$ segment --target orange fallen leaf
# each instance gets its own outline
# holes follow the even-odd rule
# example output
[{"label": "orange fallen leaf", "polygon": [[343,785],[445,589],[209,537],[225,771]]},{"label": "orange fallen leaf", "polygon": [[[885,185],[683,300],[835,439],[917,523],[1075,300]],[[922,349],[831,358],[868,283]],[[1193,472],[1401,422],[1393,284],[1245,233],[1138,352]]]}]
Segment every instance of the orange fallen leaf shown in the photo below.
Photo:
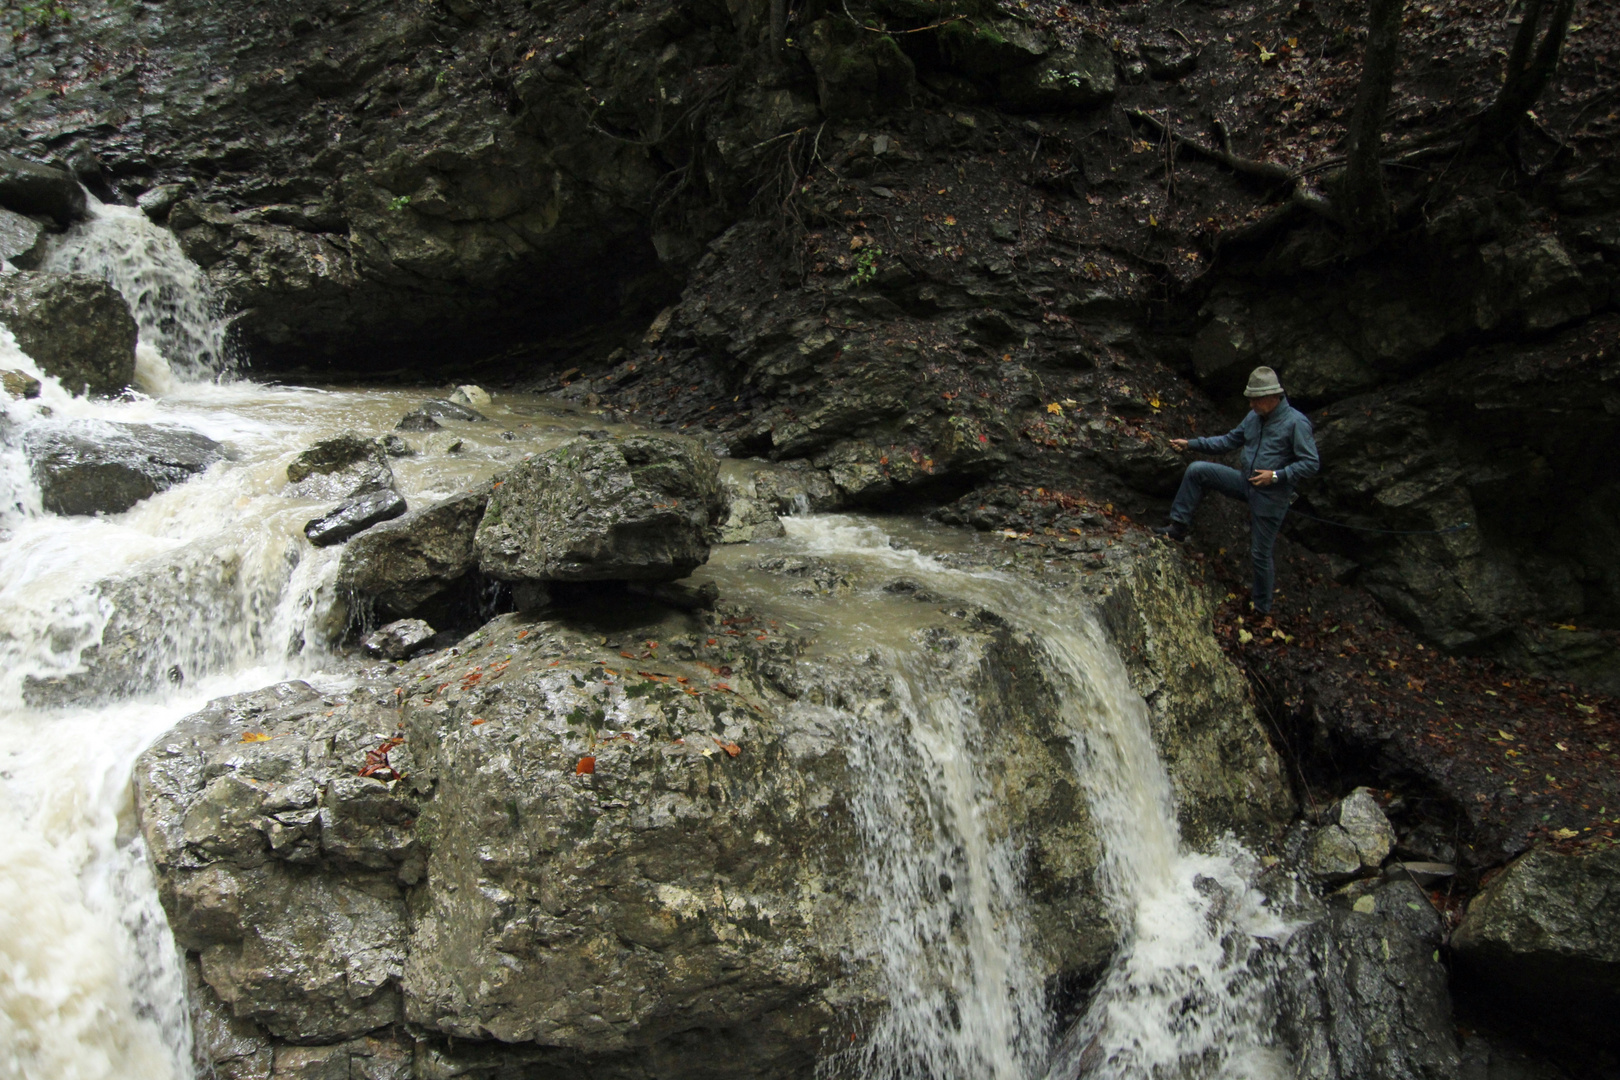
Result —
[{"label": "orange fallen leaf", "polygon": [[550,662],[548,666],[552,666],[552,667],[560,665],[560,659],[557,659]]},{"label": "orange fallen leaf", "polygon": [[723,742],[718,739],[711,737],[712,741],[723,750],[725,751],[727,755],[734,758],[740,754],[740,748],[737,744]]},{"label": "orange fallen leaf", "polygon": [[529,631],[523,630],[518,633],[517,637],[520,639],[528,635]]},{"label": "orange fallen leaf", "polygon": [[262,732],[248,732],[243,734],[240,742],[247,743],[253,743],[269,741],[273,736]]},{"label": "orange fallen leaf", "polygon": [[686,677],[682,676],[680,677],[676,677],[676,682],[683,684],[687,683],[690,680]]},{"label": "orange fallen leaf", "polygon": [[486,720],[483,718],[474,718],[471,722],[471,726],[477,726],[486,723]]},{"label": "orange fallen leaf", "polygon": [[717,644],[717,639],[713,638],[709,638],[706,645],[713,646]]},{"label": "orange fallen leaf", "polygon": [[594,774],[596,762],[596,758],[591,755],[586,755],[581,757],[576,765],[575,774],[580,775]]},{"label": "orange fallen leaf", "polygon": [[624,651],[620,651],[619,655],[624,658],[634,659],[636,658],[634,654],[630,652]]}]

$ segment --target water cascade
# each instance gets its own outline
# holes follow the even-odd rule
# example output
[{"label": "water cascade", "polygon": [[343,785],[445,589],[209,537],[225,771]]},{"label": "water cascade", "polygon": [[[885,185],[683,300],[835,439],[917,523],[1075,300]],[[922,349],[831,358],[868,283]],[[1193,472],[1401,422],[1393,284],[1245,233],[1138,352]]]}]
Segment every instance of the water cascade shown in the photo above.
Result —
[{"label": "water cascade", "polygon": [[[129,764],[146,743],[210,698],[296,677],[341,686],[345,662],[327,651],[335,551],[310,549],[299,529],[324,503],[285,489],[285,464],[311,442],[344,432],[384,433],[420,397],[387,391],[343,393],[264,387],[225,379],[224,337],[201,278],[166,234],[133,211],[108,206],[59,241],[47,265],[105,275],[128,299],[141,329],[141,394],[115,402],[71,398],[49,377],[38,402],[5,402],[0,478],[9,535],[0,549],[0,1078],[177,1080],[193,1074],[183,972],[131,819]],[[780,545],[830,559],[877,561],[1000,613],[1038,644],[1050,681],[1064,689],[1061,719],[1105,849],[1102,883],[1123,943],[1087,1015],[1062,1038],[1028,957],[1021,839],[998,826],[980,761],[984,734],[972,702],[941,668],[907,645],[874,647],[890,691],[880,716],[834,715],[846,733],[871,906],[881,914],[866,943],[891,1005],[857,1045],[824,1062],[826,1074],[888,1080],[1072,1080],[1077,1077],[1270,1076],[1278,1069],[1263,1022],[1264,984],[1251,960],[1284,930],[1256,898],[1245,853],[1188,854],[1180,846],[1169,781],[1150,740],[1146,710],[1112,649],[1086,616],[1045,617],[1051,600],[1009,576],[962,569],[895,544],[878,526],[850,518],[799,516]],[[54,417],[186,426],[229,444],[230,460],[117,516],[68,518],[43,514],[19,442],[49,411]],[[26,681],[74,671],[113,615],[106,581],[141,580],[145,616],[164,625],[144,662],[152,669],[179,668],[179,685],[160,681],[123,700],[36,708],[25,701]],[[533,401],[506,415],[498,401],[488,435],[469,436],[461,452],[400,459],[395,480],[408,501],[448,496],[491,474],[515,453],[497,431],[545,415],[539,445],[558,442],[588,420]],[[0,331],[0,366],[37,370]]]}]

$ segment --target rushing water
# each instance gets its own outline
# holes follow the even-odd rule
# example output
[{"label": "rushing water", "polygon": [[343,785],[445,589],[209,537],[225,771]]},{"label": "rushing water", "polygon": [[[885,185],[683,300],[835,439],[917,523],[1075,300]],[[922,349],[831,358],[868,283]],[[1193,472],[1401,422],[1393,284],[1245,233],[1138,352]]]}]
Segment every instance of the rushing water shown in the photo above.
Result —
[{"label": "rushing water", "polygon": [[[330,504],[288,486],[285,465],[309,443],[341,433],[384,434],[421,394],[266,387],[229,379],[223,336],[202,281],[168,236],[132,211],[108,207],[60,241],[48,265],[103,274],[127,297],[141,327],[137,395],[116,402],[72,399],[49,377],[39,401],[0,403],[0,891],[0,1080],[176,1080],[193,1074],[183,975],[132,820],[128,770],[144,745],[207,699],[293,677],[340,683],[345,663],[326,649],[337,618],[328,587],[337,554],[305,543],[300,526]],[[1113,650],[1083,613],[1049,618],[1050,598],[1010,576],[959,569],[901,543],[877,524],[847,517],[794,517],[780,549],[899,571],[1004,614],[1040,645],[1049,680],[1063,689],[1062,719],[1105,851],[1101,881],[1123,941],[1085,1017],[1058,1033],[1028,949],[1021,839],[998,824],[982,762],[984,733],[970,696],[936,664],[905,644],[877,648],[888,680],[886,704],[873,716],[843,716],[874,924],[866,946],[891,1004],[857,1046],[828,1062],[828,1071],[880,1080],[1055,1080],[1284,1075],[1287,1064],[1267,1048],[1264,983],[1253,960],[1263,941],[1285,933],[1254,893],[1248,856],[1237,847],[1206,855],[1181,850],[1169,781],[1151,742],[1145,708]],[[29,426],[64,419],[140,422],[196,429],[228,445],[231,455],[204,474],[115,516],[67,518],[44,514],[20,447]],[[101,582],[123,576],[158,583],[144,593],[167,627],[159,667],[177,664],[183,679],[113,703],[46,710],[24,704],[25,680],[71,672],[112,615]],[[524,453],[556,443],[590,420],[539,399],[503,396],[489,412],[495,422],[417,438],[422,454],[394,462],[397,485],[410,503],[454,494]],[[38,371],[0,329],[0,367]]]}]

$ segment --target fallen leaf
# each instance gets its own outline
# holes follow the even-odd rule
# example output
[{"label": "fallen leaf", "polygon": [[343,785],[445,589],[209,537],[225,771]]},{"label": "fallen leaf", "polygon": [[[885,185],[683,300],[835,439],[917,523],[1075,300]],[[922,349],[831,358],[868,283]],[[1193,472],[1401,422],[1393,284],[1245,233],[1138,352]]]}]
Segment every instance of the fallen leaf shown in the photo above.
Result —
[{"label": "fallen leaf", "polygon": [[728,756],[735,758],[740,754],[740,747],[734,743],[723,742],[718,739],[711,737],[715,744],[727,753]]},{"label": "fallen leaf", "polygon": [[483,718],[474,718],[471,722],[471,726],[476,726],[484,724],[487,721]]},{"label": "fallen leaf", "polygon": [[596,758],[591,755],[587,755],[581,757],[576,765],[575,771],[576,775],[594,774],[596,762]]},{"label": "fallen leaf", "polygon": [[253,743],[269,741],[273,736],[262,732],[248,732],[243,734],[240,742],[247,743]]},{"label": "fallen leaf", "polygon": [[1063,407],[1060,403],[1054,402],[1046,406],[1048,413],[1061,416],[1063,413]]},{"label": "fallen leaf", "polygon": [[1578,834],[1577,831],[1565,828],[1560,828],[1552,831],[1551,835],[1562,840],[1567,840],[1575,838]]}]

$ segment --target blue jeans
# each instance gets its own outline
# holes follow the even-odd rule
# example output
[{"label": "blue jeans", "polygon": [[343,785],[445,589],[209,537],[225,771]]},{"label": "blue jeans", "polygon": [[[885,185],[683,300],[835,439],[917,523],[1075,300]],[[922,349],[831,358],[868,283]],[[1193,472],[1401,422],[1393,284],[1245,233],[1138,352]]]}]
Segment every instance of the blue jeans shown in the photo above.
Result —
[{"label": "blue jeans", "polygon": [[1272,494],[1270,489],[1257,488],[1248,483],[1236,468],[1209,462],[1195,462],[1187,468],[1170,511],[1170,519],[1190,527],[1193,514],[1207,491],[1212,490],[1249,504],[1251,519],[1252,600],[1256,611],[1263,614],[1270,613],[1275,580],[1273,548],[1290,503],[1288,492]]}]

